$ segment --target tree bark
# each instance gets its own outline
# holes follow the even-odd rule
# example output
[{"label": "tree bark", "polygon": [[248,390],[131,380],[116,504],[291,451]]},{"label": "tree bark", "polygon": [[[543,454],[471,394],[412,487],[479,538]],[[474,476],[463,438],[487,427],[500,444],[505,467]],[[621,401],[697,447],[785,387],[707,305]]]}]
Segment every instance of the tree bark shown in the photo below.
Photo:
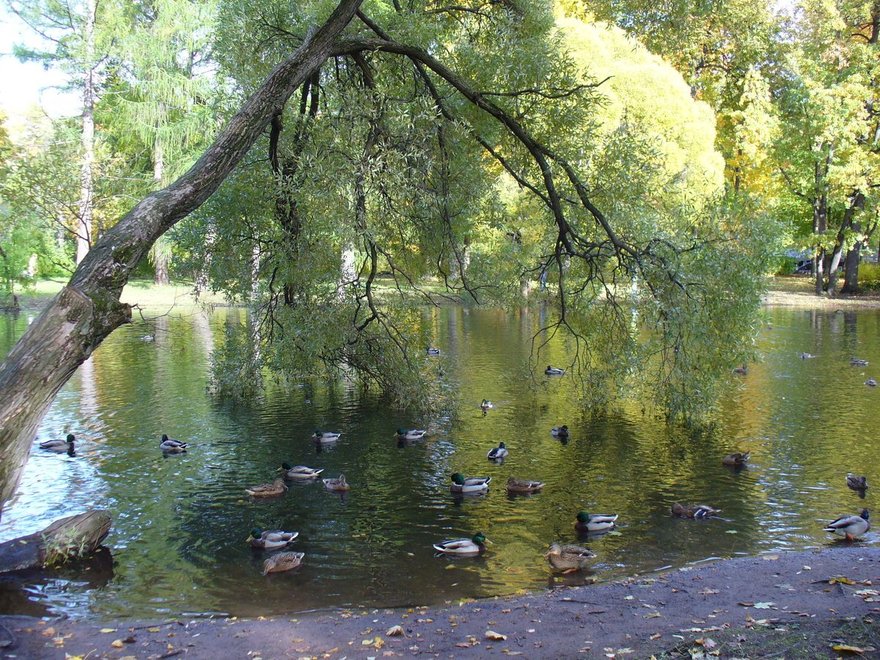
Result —
[{"label": "tree bark", "polygon": [[76,269],[70,281],[25,333],[0,366],[0,506],[10,498],[17,484],[39,422],[56,394],[76,369],[114,329],[131,319],[131,307],[119,302],[119,296],[130,275],[158,237],[199,206],[217,189],[262,133],[272,116],[277,113],[295,90],[319,68],[332,52],[336,38],[352,19],[362,0],[342,0],[323,25],[309,34],[300,48],[275,68],[261,87],[254,93],[190,170],[167,188],[150,194],[99,239]]},{"label": "tree bark", "polygon": [[76,264],[80,264],[89,250],[92,242],[93,192],[94,187],[93,174],[95,131],[94,111],[95,99],[95,69],[94,62],[96,7],[96,0],[87,0],[85,9],[84,38],[85,53],[84,58],[86,69],[83,75],[83,100],[81,136],[82,158],[80,169],[80,192],[79,209],[76,232]]},{"label": "tree bark", "polygon": [[99,509],[80,514],[63,518],[54,522],[40,532],[17,538],[0,544],[0,573],[36,568],[58,566],[70,559],[81,558],[95,551],[110,531],[112,517],[105,511]]}]

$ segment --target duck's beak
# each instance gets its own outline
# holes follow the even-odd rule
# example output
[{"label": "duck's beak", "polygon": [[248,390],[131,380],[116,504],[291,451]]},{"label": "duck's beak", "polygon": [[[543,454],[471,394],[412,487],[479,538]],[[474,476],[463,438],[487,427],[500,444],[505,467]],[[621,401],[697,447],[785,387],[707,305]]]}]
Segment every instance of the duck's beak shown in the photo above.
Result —
[{"label": "duck's beak", "polygon": [[254,540],[254,537],[250,536],[246,539],[246,541],[244,542],[249,543]]},{"label": "duck's beak", "polygon": [[485,544],[493,544],[493,543],[490,539],[486,538],[484,541]]}]

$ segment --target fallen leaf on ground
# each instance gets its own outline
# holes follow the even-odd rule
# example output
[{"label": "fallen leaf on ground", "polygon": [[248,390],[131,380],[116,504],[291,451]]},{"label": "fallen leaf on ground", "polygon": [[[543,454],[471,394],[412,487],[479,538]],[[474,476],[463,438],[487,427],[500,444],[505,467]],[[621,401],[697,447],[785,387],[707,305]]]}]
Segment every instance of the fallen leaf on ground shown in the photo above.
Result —
[{"label": "fallen leaf on ground", "polygon": [[718,646],[716,642],[710,638],[699,638],[695,640],[695,643],[707,649],[712,649]]},{"label": "fallen leaf on ground", "polygon": [[498,641],[503,641],[507,639],[507,636],[491,630],[488,630],[484,633],[484,637],[489,640]]},{"label": "fallen leaf on ground", "polygon": [[828,579],[827,582],[830,584],[836,584],[834,583],[840,584],[853,585],[857,583],[850,578],[843,576],[835,576]]},{"label": "fallen leaf on ground", "polygon": [[779,555],[777,554],[770,554],[766,555],[762,555],[762,559],[766,561],[774,561],[779,559]]},{"label": "fallen leaf on ground", "polygon": [[396,625],[389,628],[386,632],[386,636],[391,637],[400,636],[404,636],[404,631],[401,625]]},{"label": "fallen leaf on ground", "polygon": [[743,601],[742,602],[738,602],[737,604],[744,607],[753,607],[755,602],[751,602]]},{"label": "fallen leaf on ground", "polygon": [[754,608],[757,609],[769,609],[775,605],[775,603],[771,602],[758,602],[754,604]]},{"label": "fallen leaf on ground", "polygon": [[865,649],[859,647],[843,644],[836,644],[832,646],[833,651],[861,654],[865,653]]},{"label": "fallen leaf on ground", "polygon": [[100,628],[100,633],[104,633],[105,634],[109,633],[116,632],[117,629],[113,628],[102,628],[101,630]]},{"label": "fallen leaf on ground", "polygon": [[124,645],[122,640],[121,639],[117,639],[111,642],[111,646],[115,648],[122,648]]},{"label": "fallen leaf on ground", "polygon": [[45,637],[51,637],[55,635],[55,629],[52,627],[50,627],[43,630],[41,634]]},{"label": "fallen leaf on ground", "polygon": [[704,589],[698,592],[699,594],[706,595],[708,595],[717,594],[721,592],[717,589],[704,588]]},{"label": "fallen leaf on ground", "polygon": [[155,626],[147,628],[148,632],[156,633],[161,631],[161,628],[157,626]]}]

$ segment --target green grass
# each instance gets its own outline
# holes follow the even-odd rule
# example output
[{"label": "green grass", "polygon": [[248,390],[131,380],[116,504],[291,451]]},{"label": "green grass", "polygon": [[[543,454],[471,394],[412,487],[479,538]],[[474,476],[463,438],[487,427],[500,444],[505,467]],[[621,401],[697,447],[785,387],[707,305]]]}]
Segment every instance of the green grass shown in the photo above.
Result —
[{"label": "green grass", "polygon": [[[128,304],[148,308],[192,307],[200,304],[223,305],[227,302],[222,296],[208,292],[203,293],[197,302],[193,294],[193,283],[184,281],[176,281],[166,286],[155,285],[151,279],[134,279],[127,284],[122,293],[121,301]],[[37,281],[25,290],[16,289],[20,307],[25,310],[36,310],[46,306],[68,281],[66,279],[52,278]]]}]

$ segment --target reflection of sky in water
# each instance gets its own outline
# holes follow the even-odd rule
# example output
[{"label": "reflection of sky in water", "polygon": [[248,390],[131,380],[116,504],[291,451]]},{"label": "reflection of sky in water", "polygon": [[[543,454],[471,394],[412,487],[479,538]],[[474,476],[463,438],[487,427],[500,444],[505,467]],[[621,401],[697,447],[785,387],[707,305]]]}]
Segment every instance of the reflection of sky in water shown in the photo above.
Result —
[{"label": "reflection of sky in water", "polygon": [[[55,519],[95,506],[109,509],[115,521],[109,539],[116,565],[91,582],[72,571],[0,583],[0,611],[40,613],[48,609],[76,614],[132,615],[219,611],[253,614],[336,606],[419,604],[545,588],[550,574],[542,554],[550,541],[574,542],[573,517],[578,510],[620,513],[619,532],[583,540],[597,552],[596,574],[604,578],[720,556],[809,547],[829,542],[820,525],[838,514],[873,507],[873,490],[862,500],[843,484],[846,471],[862,471],[872,480],[880,452],[872,425],[880,390],[863,386],[874,369],[848,365],[852,355],[880,364],[880,314],[870,311],[843,314],[771,310],[759,343],[762,359],[734,382],[716,427],[701,432],[670,426],[634,404],[600,414],[582,411],[568,378],[530,378],[528,341],[540,321],[540,313],[447,308],[424,310],[420,316],[443,355],[425,359],[425,368],[436,372],[442,390],[456,394],[454,407],[438,419],[417,419],[348,383],[270,386],[264,397],[252,403],[215,402],[205,392],[208,355],[229,326],[245,320],[237,310],[164,317],[122,328],[111,336],[61,391],[41,427],[36,442],[74,432],[79,440],[76,458],[33,450],[18,492],[0,521],[0,540],[36,531]],[[291,484],[288,494],[270,501],[252,501],[242,487],[269,480],[282,461],[324,467],[326,477],[345,473],[353,489],[344,498],[325,491],[319,483]],[[250,550],[243,541],[253,525],[300,531],[294,549],[306,552],[305,566],[291,574],[260,576],[263,554]],[[485,557],[467,560],[434,557],[431,544],[443,538],[470,535],[483,530],[493,543]],[[494,477],[489,495],[453,499],[447,489],[453,471]],[[668,512],[672,501],[709,503],[722,509],[722,519],[698,522],[672,519]],[[544,480],[544,492],[530,497],[507,497],[503,487],[508,476]],[[436,432],[426,440],[399,447],[392,436],[396,427],[431,426]],[[189,454],[163,458],[157,447],[162,432],[191,442]],[[27,322],[0,317],[0,353],[7,351]],[[739,472],[720,466],[720,456],[732,450],[751,450],[752,464]],[[318,448],[307,439],[315,427],[342,431],[340,442]],[[554,340],[538,363],[568,364],[563,343]],[[512,452],[502,466],[486,461],[486,451],[503,439]],[[551,437],[548,429],[565,422],[573,432],[567,445]],[[478,406],[485,397],[496,406],[484,416]],[[802,350],[818,355],[814,360],[799,360]],[[560,584],[584,579],[568,575]]]}]

